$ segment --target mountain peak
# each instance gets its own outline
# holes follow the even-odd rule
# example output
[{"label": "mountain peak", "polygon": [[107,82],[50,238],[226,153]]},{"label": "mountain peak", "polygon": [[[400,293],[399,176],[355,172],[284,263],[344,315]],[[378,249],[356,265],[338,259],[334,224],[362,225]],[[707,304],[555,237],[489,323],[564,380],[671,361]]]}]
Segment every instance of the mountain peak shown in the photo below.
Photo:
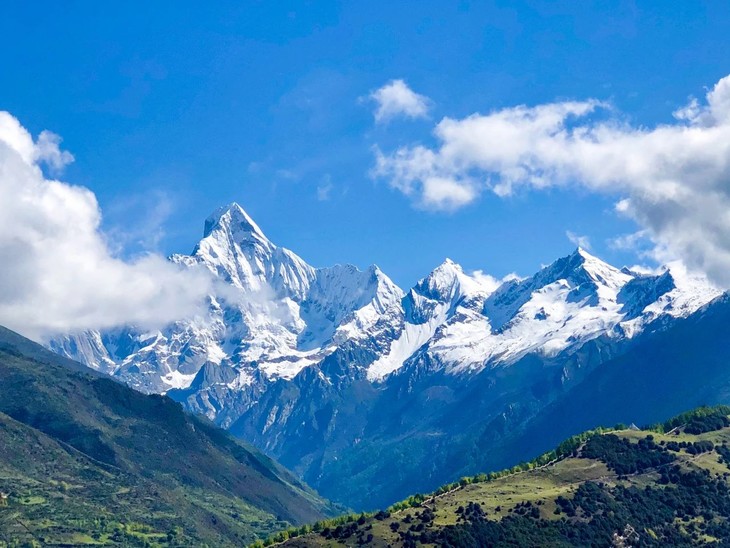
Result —
[{"label": "mountain peak", "polygon": [[598,264],[602,264],[612,268],[614,268],[610,265],[609,265],[597,257],[588,252],[585,248],[578,246],[573,252],[568,255],[557,260],[556,262],[566,261],[569,264],[577,266],[585,265],[591,263]]},{"label": "mountain peak", "polygon": [[451,259],[446,257],[443,262],[432,271],[429,275],[430,276],[438,275],[440,273],[450,273],[452,276],[463,271],[462,267]]},{"label": "mountain peak", "polygon": [[570,256],[579,256],[585,259],[596,259],[596,257],[591,254],[584,248],[580,246],[578,246],[573,252]]},{"label": "mountain peak", "polygon": [[459,277],[462,272],[461,267],[450,259],[447,258],[427,276],[419,281],[416,288],[419,292],[432,298],[439,299],[447,298],[451,293],[455,284],[457,284]]},{"label": "mountain peak", "polygon": [[255,235],[262,239],[267,239],[259,227],[255,222],[238,203],[234,202],[225,206],[219,208],[208,217],[205,222],[204,237],[209,236],[213,231],[220,230],[230,233],[236,240],[245,238],[251,235]]},{"label": "mountain peak", "polygon": [[538,274],[537,278],[548,278],[542,283],[550,283],[559,279],[566,279],[578,283],[591,282],[618,289],[634,277],[629,274],[625,273],[591,254],[583,248],[579,246],[568,256],[558,259]]},{"label": "mountain peak", "polygon": [[484,280],[489,277],[476,278],[472,275],[465,273],[461,265],[447,258],[428,275],[417,283],[414,290],[422,295],[438,301],[449,301],[466,296],[485,295],[494,292],[494,287]]}]

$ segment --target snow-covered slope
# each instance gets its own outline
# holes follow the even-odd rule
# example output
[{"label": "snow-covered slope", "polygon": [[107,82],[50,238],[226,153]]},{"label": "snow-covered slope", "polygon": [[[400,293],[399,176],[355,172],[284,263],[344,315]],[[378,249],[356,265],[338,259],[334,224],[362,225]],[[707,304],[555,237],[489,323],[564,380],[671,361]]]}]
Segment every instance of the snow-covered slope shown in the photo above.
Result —
[{"label": "snow-covered slope", "polygon": [[191,255],[174,255],[170,260],[187,267],[207,269],[218,281],[216,293],[209,296],[209,315],[182,320],[153,333],[129,327],[102,333],[92,331],[59,336],[49,343],[53,350],[118,377],[149,393],[189,387],[204,364],[226,368],[229,388],[234,392],[256,383],[265,391],[266,383],[276,379],[292,380],[305,368],[319,365],[324,358],[343,345],[366,345],[375,354],[372,362],[355,364],[371,382],[380,383],[426,352],[450,375],[510,364],[531,351],[549,356],[577,347],[598,336],[633,337],[661,317],[686,317],[722,293],[704,279],[687,273],[679,264],[654,275],[613,268],[580,248],[528,278],[510,280],[497,287],[483,276],[470,276],[448,259],[405,294],[375,265],[362,272],[350,264],[316,269],[289,250],[273,244],[240,206],[234,203],[215,212],[205,222],[204,236]]},{"label": "snow-covered slope", "polygon": [[492,284],[466,274],[459,265],[448,259],[418,283],[404,298],[401,305],[397,336],[383,348],[382,355],[367,368],[367,376],[372,382],[382,381],[385,377],[401,368],[420,348],[433,339],[439,329],[445,327],[449,321],[459,322],[466,318],[470,312],[479,308],[489,294],[494,290]]},{"label": "snow-covered slope", "polygon": [[[402,455],[399,443],[405,432],[424,432],[423,454],[439,436],[465,434],[444,429],[466,413],[470,422],[499,419],[520,412],[527,418],[585,377],[592,369],[621,352],[646,333],[664,330],[699,311],[723,293],[702,277],[688,273],[679,263],[654,272],[614,268],[580,248],[525,278],[512,278],[500,283],[480,273],[469,274],[453,261],[447,260],[405,293],[374,265],[362,271],[348,264],[315,269],[291,251],[273,244],[239,205],[233,204],[217,211],[206,221],[203,237],[190,255],[174,255],[170,260],[187,268],[206,269],[215,280],[207,313],[151,331],[131,326],[108,331],[64,334],[49,341],[52,350],[116,377],[144,392],[166,393],[259,446],[317,486],[340,485],[337,474],[348,475],[351,470],[331,465],[369,457],[368,444],[397,446],[392,456]],[[374,461],[369,469],[376,477],[381,463]],[[421,451],[417,442],[408,451]],[[448,442],[441,453],[449,454]]]},{"label": "snow-covered slope", "polygon": [[681,265],[675,264],[658,274],[640,274],[626,269],[618,270],[579,248],[572,255],[557,260],[530,278],[509,280],[495,289],[490,284],[465,274],[457,264],[447,261],[418,283],[405,298],[405,321],[399,337],[392,342],[387,352],[367,369],[369,378],[378,380],[398,370],[412,358],[427,354],[449,374],[476,373],[488,367],[509,365],[529,353],[550,357],[572,348],[579,348],[586,342],[601,336],[618,339],[632,337],[660,318],[686,317],[722,293],[702,277],[689,275]]},{"label": "snow-covered slope", "polygon": [[[471,309],[445,323],[431,342],[428,351],[451,373],[479,371],[485,367],[510,364],[528,353],[534,352],[544,356],[553,356],[571,348],[579,348],[584,343],[599,336],[620,337],[626,334],[620,327],[626,317],[625,306],[618,297],[623,287],[641,277],[616,269],[579,248],[570,256],[559,259],[530,278],[508,281],[487,297],[480,310]],[[639,317],[646,323],[668,312],[657,309],[658,315]],[[715,290],[707,290],[707,302],[721,292]],[[674,303],[675,296],[661,294],[668,303]],[[704,282],[702,290],[710,286]],[[694,310],[686,309],[687,315]],[[629,332],[635,334],[638,328]]]},{"label": "snow-covered slope", "polygon": [[234,390],[251,384],[257,380],[291,379],[305,367],[318,363],[340,342],[358,335],[373,326],[386,309],[399,305],[403,292],[374,265],[363,272],[350,265],[315,269],[289,250],[274,245],[239,205],[233,204],[217,211],[206,220],[204,234],[191,255],[174,255],[171,260],[186,267],[207,269],[218,281],[215,294],[209,296],[208,316],[182,320],[153,333],[144,332],[131,327],[104,333],[92,332],[72,334],[53,339],[50,345],[52,349],[123,379],[131,385],[148,392],[162,392],[174,388],[187,388],[205,364],[232,367],[237,373],[237,378],[229,383]]}]

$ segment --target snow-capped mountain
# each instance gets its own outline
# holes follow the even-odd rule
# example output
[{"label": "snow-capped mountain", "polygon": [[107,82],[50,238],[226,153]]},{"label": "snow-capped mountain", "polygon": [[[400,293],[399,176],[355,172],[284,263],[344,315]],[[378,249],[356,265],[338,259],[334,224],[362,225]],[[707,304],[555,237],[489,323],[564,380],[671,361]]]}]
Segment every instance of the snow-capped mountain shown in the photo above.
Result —
[{"label": "snow-capped mountain", "polygon": [[399,304],[402,291],[374,265],[363,272],[350,265],[315,269],[289,250],[272,244],[240,206],[233,204],[217,211],[206,220],[204,236],[191,255],[174,255],[170,260],[186,267],[207,269],[218,282],[216,293],[209,296],[208,316],[182,320],[155,332],[144,332],[129,328],[104,333],[90,332],[53,339],[51,349],[113,375],[146,392],[163,392],[175,388],[187,388],[204,365],[234,367],[237,376],[228,382],[234,391],[259,380],[264,382],[278,378],[291,379],[306,367],[318,363],[341,342],[370,329],[388,309]]},{"label": "snow-capped mountain", "polygon": [[[428,433],[431,441],[464,435],[468,428],[449,430],[449,421],[455,411],[478,412],[481,422],[516,413],[534,414],[602,363],[627,350],[641,335],[667,329],[719,298],[723,293],[701,276],[690,275],[678,263],[654,273],[614,268],[580,248],[527,278],[513,278],[500,283],[480,273],[470,274],[448,259],[405,293],[374,265],[363,271],[349,265],[315,269],[291,251],[273,244],[239,205],[233,204],[217,211],[205,223],[204,236],[190,255],[175,255],[169,259],[184,268],[206,269],[216,281],[206,316],[184,319],[151,333],[131,326],[111,331],[68,334],[54,338],[48,345],[57,352],[108,373],[145,392],[166,393],[272,454],[331,497],[329,479],[339,474],[352,476],[352,469],[338,469],[378,439],[377,450],[385,453],[390,440]],[[339,496],[339,500],[356,505],[388,503],[388,494],[383,490],[376,496]]]}]

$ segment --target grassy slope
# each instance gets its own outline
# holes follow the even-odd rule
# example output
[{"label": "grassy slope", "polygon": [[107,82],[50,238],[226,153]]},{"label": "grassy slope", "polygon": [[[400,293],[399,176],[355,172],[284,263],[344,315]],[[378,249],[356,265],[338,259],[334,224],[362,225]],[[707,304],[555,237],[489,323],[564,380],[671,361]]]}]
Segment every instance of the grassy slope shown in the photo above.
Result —
[{"label": "grassy slope", "polygon": [[[707,471],[709,480],[727,483],[730,476],[730,466],[721,459],[717,449],[694,455],[684,450],[664,452],[676,458],[674,462],[631,474],[619,475],[600,460],[585,458],[580,449],[577,454],[531,470],[511,473],[497,479],[459,486],[444,494],[429,498],[415,507],[402,509],[377,516],[370,515],[360,521],[344,520],[343,528],[351,527],[352,532],[348,538],[312,533],[289,540],[282,545],[294,547],[323,546],[401,546],[408,545],[394,528],[405,532],[421,523],[419,517],[427,507],[434,515],[423,529],[434,531],[469,523],[462,517],[463,511],[470,503],[478,503],[488,521],[506,523],[519,514],[524,504],[529,503],[529,510],[538,514],[525,519],[534,520],[537,530],[547,524],[565,520],[575,523],[589,521],[579,510],[577,516],[567,517],[564,512],[556,513],[558,496],[571,500],[580,487],[589,483],[601,484],[609,491],[617,486],[660,489],[674,489],[673,485],[660,485],[661,471],[678,464],[682,472]],[[663,448],[669,442],[686,442],[711,441],[716,446],[727,446],[730,442],[730,427],[694,435],[684,432],[683,426],[666,433],[658,433],[653,431],[617,430],[613,434],[634,444],[648,436],[653,436],[654,442]],[[691,529],[702,518],[683,516],[682,523],[677,526],[677,530],[687,545],[721,541],[727,543],[730,538],[712,538]],[[635,532],[639,536],[625,539],[628,545],[635,545],[640,542],[659,543],[653,530],[646,529]],[[572,544],[554,538],[529,541],[524,537],[517,545],[534,546],[568,546]],[[607,534],[597,545],[615,545],[626,532],[618,529],[615,536]],[[718,524],[727,527],[729,515],[713,517]],[[336,525],[329,523],[329,529],[334,532]]]},{"label": "grassy slope", "polygon": [[292,475],[265,456],[203,420],[184,413],[178,403],[161,396],[145,396],[53,354],[14,333],[0,328],[0,492],[10,493],[7,507],[0,506],[0,543],[33,542],[46,545],[120,542],[125,545],[166,544],[223,546],[244,544],[273,530],[329,516],[333,509]]}]

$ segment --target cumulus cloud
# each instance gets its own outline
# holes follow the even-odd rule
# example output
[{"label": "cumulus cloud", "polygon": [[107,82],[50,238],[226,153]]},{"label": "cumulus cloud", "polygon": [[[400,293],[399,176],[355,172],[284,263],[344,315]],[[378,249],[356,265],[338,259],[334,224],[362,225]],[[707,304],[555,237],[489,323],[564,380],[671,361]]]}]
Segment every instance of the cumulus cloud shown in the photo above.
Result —
[{"label": "cumulus cloud", "polygon": [[515,273],[508,274],[501,279],[491,275],[481,270],[475,270],[468,274],[477,281],[482,287],[486,289],[489,294],[495,291],[505,283],[509,281],[523,279]]},{"label": "cumulus cloud", "polygon": [[[376,151],[375,174],[388,179],[389,183],[421,205],[449,209],[467,204],[487,189],[501,196],[508,196],[520,187],[539,189],[560,186],[580,185],[593,191],[617,195],[616,211],[637,221],[660,254],[682,259],[688,267],[702,270],[723,287],[730,287],[730,76],[722,79],[707,93],[703,101],[695,99],[674,113],[675,121],[650,128],[631,126],[609,105],[597,100],[555,102],[531,107],[519,106],[459,119],[444,118],[433,131],[439,145],[431,148],[418,145],[405,147],[388,154]],[[462,197],[454,202],[455,189],[461,189]]]},{"label": "cumulus cloud", "polygon": [[416,93],[401,79],[397,79],[389,82],[380,88],[370,94],[370,97],[377,105],[374,116],[377,123],[386,122],[393,118],[400,116],[411,118],[423,118],[427,117],[430,104],[430,100],[426,97]]},{"label": "cumulus cloud", "polygon": [[104,328],[131,323],[148,327],[163,324],[201,311],[211,283],[209,275],[193,270],[184,271],[158,255],[147,255],[133,261],[124,261],[114,256],[103,233],[99,230],[101,215],[95,196],[90,190],[48,178],[40,166],[45,165],[50,172],[57,172],[74,159],[69,153],[60,150],[60,137],[44,130],[36,140],[10,113],[0,111],[0,274],[0,323],[38,340],[56,333],[93,328]]}]

